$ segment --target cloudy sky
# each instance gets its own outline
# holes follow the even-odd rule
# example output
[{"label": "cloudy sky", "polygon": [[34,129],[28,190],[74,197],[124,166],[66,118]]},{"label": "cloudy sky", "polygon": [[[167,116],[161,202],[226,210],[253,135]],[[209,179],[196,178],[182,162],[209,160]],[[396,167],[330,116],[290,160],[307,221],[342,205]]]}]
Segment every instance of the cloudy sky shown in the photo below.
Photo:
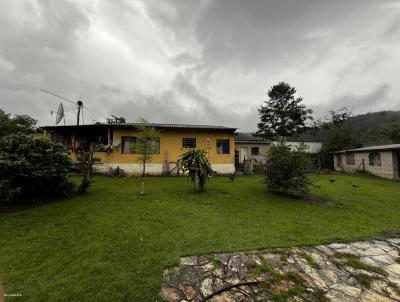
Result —
[{"label": "cloudy sky", "polygon": [[[162,1],[108,0],[69,1],[53,0],[0,0],[0,108],[14,114],[26,113],[39,120],[40,125],[55,123],[50,111],[56,109],[60,100],[39,90],[43,87],[71,100],[81,99],[88,108],[84,112],[85,123],[101,121],[112,114],[125,116],[129,122],[142,117],[154,122],[199,123],[235,126],[247,131],[256,129],[257,109],[265,99],[267,89],[281,80],[296,86],[298,95],[303,97],[306,105],[314,110],[316,117],[324,116],[328,110],[344,106],[355,107],[356,113],[384,110],[400,110],[400,1],[371,0],[333,1],[311,0],[248,0]],[[75,121],[76,107],[64,101],[67,124]]]}]

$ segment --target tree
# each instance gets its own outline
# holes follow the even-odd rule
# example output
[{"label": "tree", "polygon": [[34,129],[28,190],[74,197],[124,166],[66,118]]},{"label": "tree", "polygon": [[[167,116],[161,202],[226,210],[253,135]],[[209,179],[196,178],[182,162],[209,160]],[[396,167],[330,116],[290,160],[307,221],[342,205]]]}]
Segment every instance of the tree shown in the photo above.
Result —
[{"label": "tree", "polygon": [[285,140],[280,139],[277,144],[270,147],[267,152],[264,171],[264,178],[268,191],[276,193],[309,195],[309,186],[312,182],[307,178],[306,174],[310,167],[310,159],[305,151],[306,147],[303,143],[293,149],[290,146],[286,144]]},{"label": "tree", "polygon": [[391,140],[393,144],[394,143],[400,143],[400,122],[394,122],[396,123],[391,123],[380,127],[380,133]]},{"label": "tree", "polygon": [[0,138],[0,200],[8,200],[20,197],[44,197],[61,196],[66,194],[72,189],[73,184],[68,175],[72,163],[67,153],[61,145],[54,144],[47,138],[17,133]]},{"label": "tree", "polygon": [[37,121],[27,115],[16,115],[12,117],[0,109],[0,137],[12,134],[18,133],[31,134],[36,131],[36,127]]},{"label": "tree", "polygon": [[138,154],[138,159],[142,164],[141,189],[141,195],[144,195],[144,180],[146,169],[146,163],[150,162],[153,154],[159,152],[159,132],[154,129],[145,119],[141,119],[141,120],[137,128],[139,132],[138,136],[135,142],[131,145],[131,149],[134,153]]},{"label": "tree", "polygon": [[178,163],[184,172],[188,171],[193,186],[194,192],[199,192],[204,191],[206,181],[208,177],[212,172],[211,165],[208,160],[204,151],[200,149],[192,149],[185,152],[181,155]]},{"label": "tree", "polygon": [[111,115],[111,117],[106,119],[106,120],[108,124],[121,123],[126,123],[126,119],[123,117],[122,116],[120,117],[113,115]]},{"label": "tree", "polygon": [[318,121],[315,126],[320,129],[321,133],[321,139],[322,145],[320,157],[321,164],[321,168],[333,168],[333,157],[331,152],[354,148],[358,145],[358,139],[353,132],[352,128],[348,127],[345,122],[352,116],[352,110],[345,107],[343,107],[337,110],[330,110],[328,115],[324,121]]},{"label": "tree", "polygon": [[256,133],[267,139],[273,140],[282,137],[287,137],[301,133],[308,129],[306,122],[312,120],[312,110],[305,107],[305,105],[301,104],[303,100],[301,97],[295,98],[296,89],[285,82],[281,82],[278,84],[273,86],[268,92],[269,99],[258,110],[260,118],[260,123],[258,123],[258,132]]}]

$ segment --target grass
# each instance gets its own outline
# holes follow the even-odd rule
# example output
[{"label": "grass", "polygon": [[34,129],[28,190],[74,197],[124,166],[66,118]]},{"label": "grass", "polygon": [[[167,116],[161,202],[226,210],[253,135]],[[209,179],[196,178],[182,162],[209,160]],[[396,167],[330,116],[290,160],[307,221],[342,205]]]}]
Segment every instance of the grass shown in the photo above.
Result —
[{"label": "grass", "polygon": [[[400,183],[363,175],[334,175],[336,181],[333,185],[327,180],[333,176],[314,176],[318,188],[313,188],[313,193],[323,198],[335,199],[339,206],[330,206],[304,202],[266,193],[259,177],[237,177],[233,183],[227,177],[214,177],[207,185],[207,191],[202,194],[193,194],[187,178],[169,178],[153,177],[146,180],[147,195],[139,197],[140,181],[136,178],[116,178],[98,177],[86,196],[75,195],[67,199],[12,213],[0,213],[0,275],[5,286],[5,292],[11,294],[22,294],[22,297],[11,297],[9,301],[161,301],[158,297],[163,270],[168,266],[177,265],[180,256],[273,247],[320,244],[328,242],[333,238],[352,240],[380,234],[386,230],[400,229],[398,197],[400,193]],[[355,189],[348,182],[361,186]]]},{"label": "grass", "polygon": [[386,271],[379,267],[367,264],[364,263],[360,261],[359,257],[355,255],[344,253],[334,253],[334,258],[342,259],[342,261],[340,261],[334,260],[334,263],[339,266],[346,266],[351,267],[355,269],[362,270],[378,274],[383,276],[387,276],[388,273]]}]

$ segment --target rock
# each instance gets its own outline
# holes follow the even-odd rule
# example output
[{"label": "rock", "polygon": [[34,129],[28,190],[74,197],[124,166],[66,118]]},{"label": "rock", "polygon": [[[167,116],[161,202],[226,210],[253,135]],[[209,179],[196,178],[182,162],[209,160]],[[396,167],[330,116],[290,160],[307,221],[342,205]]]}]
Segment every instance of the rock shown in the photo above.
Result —
[{"label": "rock", "polygon": [[342,243],[331,243],[333,244],[329,244],[328,247],[335,250],[340,249],[347,248],[347,245]]},{"label": "rock", "polygon": [[192,256],[190,257],[184,257],[180,259],[180,264],[183,265],[192,266],[197,265],[197,258],[196,256]]},{"label": "rock", "polygon": [[363,292],[361,296],[361,300],[364,302],[391,302],[393,301],[389,298],[370,291],[368,290],[367,290]]},{"label": "rock", "polygon": [[389,297],[395,300],[400,301],[400,294],[396,292],[393,288],[389,287],[387,287],[386,290],[389,295]]},{"label": "rock", "polygon": [[185,298],[189,300],[193,300],[198,294],[195,290],[191,285],[185,285],[181,284],[178,286],[181,291],[185,296]]},{"label": "rock", "polygon": [[202,295],[205,297],[213,293],[213,289],[212,287],[213,283],[213,279],[211,278],[205,278],[201,283],[200,290]]},{"label": "rock", "polygon": [[386,266],[385,270],[391,273],[398,275],[399,279],[400,277],[400,264],[398,263],[393,263],[393,264]]},{"label": "rock", "polygon": [[333,290],[329,290],[325,295],[327,299],[328,298],[330,302],[353,302],[354,300],[354,298],[346,296],[343,292]]},{"label": "rock", "polygon": [[372,256],[372,259],[382,263],[385,264],[393,264],[395,262],[393,258],[389,255],[385,254],[385,255],[376,256]]},{"label": "rock", "polygon": [[165,300],[169,302],[177,302],[182,300],[182,298],[180,295],[180,291],[175,288],[167,286],[163,286],[161,290],[161,297]]},{"label": "rock", "polygon": [[379,248],[371,247],[367,249],[363,251],[362,250],[362,255],[369,256],[373,256],[384,255],[385,253],[385,251]]},{"label": "rock", "polygon": [[348,296],[355,298],[356,297],[361,293],[361,289],[343,284],[338,283],[330,286],[330,288],[343,293]]}]

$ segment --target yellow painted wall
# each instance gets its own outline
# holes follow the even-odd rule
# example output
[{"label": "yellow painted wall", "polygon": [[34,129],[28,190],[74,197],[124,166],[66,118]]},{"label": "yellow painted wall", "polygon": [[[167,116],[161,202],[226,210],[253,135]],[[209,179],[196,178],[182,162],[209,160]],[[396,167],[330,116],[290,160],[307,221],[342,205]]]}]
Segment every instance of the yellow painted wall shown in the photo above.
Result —
[{"label": "yellow painted wall", "polygon": [[[160,130],[160,154],[153,154],[152,157],[151,163],[158,164],[163,164],[165,161],[165,154],[167,151],[168,161],[171,162],[176,162],[184,151],[182,148],[182,138],[196,138],[196,147],[208,151],[208,155],[209,159],[212,164],[230,164],[234,163],[234,152],[235,148],[234,135],[233,133],[211,130],[199,130],[173,129],[169,129],[167,130]],[[113,152],[95,152],[94,157],[100,159],[102,163],[116,163],[120,164],[127,163],[138,163],[138,155],[134,154],[121,154],[122,143],[118,146],[113,148]],[[114,129],[113,138],[113,142],[120,141],[122,136],[137,136],[137,132],[135,130],[123,129]],[[217,154],[217,139],[230,139],[230,154]],[[211,140],[210,147],[206,148],[206,141],[209,137]],[[76,160],[76,156],[74,154],[71,159]]]}]

